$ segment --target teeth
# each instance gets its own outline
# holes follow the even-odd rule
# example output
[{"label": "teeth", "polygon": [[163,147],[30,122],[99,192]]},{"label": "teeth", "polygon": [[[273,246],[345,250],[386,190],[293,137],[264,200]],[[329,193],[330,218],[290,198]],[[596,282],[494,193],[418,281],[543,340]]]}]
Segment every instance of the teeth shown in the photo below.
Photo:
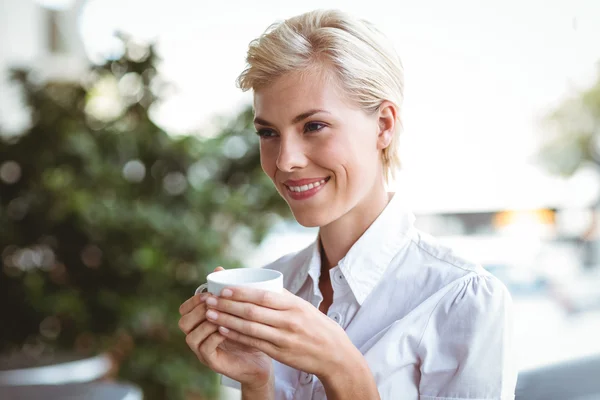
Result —
[{"label": "teeth", "polygon": [[306,185],[298,186],[288,186],[288,187],[291,191],[298,192],[303,192],[325,184],[326,180],[324,178],[323,180]]}]

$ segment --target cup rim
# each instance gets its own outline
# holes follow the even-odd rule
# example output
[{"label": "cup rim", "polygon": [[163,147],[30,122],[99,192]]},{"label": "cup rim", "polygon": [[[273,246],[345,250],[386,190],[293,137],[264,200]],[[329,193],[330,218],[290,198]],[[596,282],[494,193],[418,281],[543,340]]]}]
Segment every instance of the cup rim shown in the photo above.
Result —
[{"label": "cup rim", "polygon": [[271,274],[271,277],[255,282],[249,282],[249,284],[255,283],[259,283],[268,282],[282,278],[283,276],[282,272],[275,270],[263,268],[236,268],[232,269],[220,271],[216,271],[209,274],[206,279],[206,283],[211,282],[223,285],[229,285],[227,284],[235,285],[235,283],[224,282],[224,281],[215,277],[218,275],[228,275],[227,273],[245,274],[250,272],[254,273],[258,271],[261,271],[265,273]]}]

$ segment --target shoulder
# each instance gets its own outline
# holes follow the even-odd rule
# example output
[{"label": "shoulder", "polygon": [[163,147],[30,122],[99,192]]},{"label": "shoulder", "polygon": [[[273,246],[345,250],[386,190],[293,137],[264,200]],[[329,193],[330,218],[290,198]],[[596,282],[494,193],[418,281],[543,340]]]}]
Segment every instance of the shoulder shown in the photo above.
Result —
[{"label": "shoulder", "polygon": [[415,307],[424,301],[433,304],[440,302],[451,301],[451,296],[460,297],[467,300],[475,295],[482,297],[490,296],[495,300],[502,302],[511,297],[503,283],[486,270],[478,263],[460,254],[450,247],[443,244],[437,239],[430,235],[417,229],[412,229],[408,235],[409,239],[407,244],[396,256],[392,264],[391,272],[396,286],[403,285],[402,281],[411,286],[402,290],[418,288],[410,291],[414,296],[410,299],[405,299]]},{"label": "shoulder", "polygon": [[430,295],[436,299],[436,306],[432,313],[444,316],[462,314],[465,320],[475,321],[479,318],[489,319],[485,316],[498,316],[510,308],[512,301],[511,295],[505,285],[497,278],[479,264],[458,254],[451,248],[442,244],[432,236],[417,230],[411,242],[414,257],[420,258],[420,275],[427,278],[426,286]]},{"label": "shoulder", "polygon": [[498,279],[479,265],[454,254],[451,250],[424,240],[419,248],[428,253],[433,266],[425,268],[435,281],[426,315],[426,322],[419,341],[418,350],[422,360],[420,390],[423,395],[438,398],[511,398],[516,384],[516,368],[512,345],[512,298],[505,285]]},{"label": "shoulder", "polygon": [[472,273],[481,273],[486,271],[479,264],[461,255],[456,253],[455,249],[443,244],[435,237],[427,233],[414,228],[410,235],[411,245],[411,250],[418,256],[427,261],[430,266],[442,272],[452,274],[457,277],[463,276]]},{"label": "shoulder", "polygon": [[[451,247],[444,244],[430,234],[421,231],[417,229],[413,229],[408,236],[410,240],[405,249],[406,254],[401,254],[405,260],[404,264],[409,264],[415,269],[414,273],[419,275],[428,277],[427,286],[431,286],[434,289],[441,289],[458,281],[464,279],[471,277],[491,277],[491,274],[478,263],[463,255],[458,253]],[[403,264],[402,269],[407,267]]]}]

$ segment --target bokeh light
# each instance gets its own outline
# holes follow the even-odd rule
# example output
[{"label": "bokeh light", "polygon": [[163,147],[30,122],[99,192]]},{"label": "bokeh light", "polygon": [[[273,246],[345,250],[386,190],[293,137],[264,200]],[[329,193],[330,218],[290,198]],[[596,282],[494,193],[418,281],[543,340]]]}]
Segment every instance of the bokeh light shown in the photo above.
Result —
[{"label": "bokeh light", "polygon": [[17,162],[13,161],[6,161],[0,165],[0,179],[7,184],[13,184],[17,182],[21,177],[21,167]]}]

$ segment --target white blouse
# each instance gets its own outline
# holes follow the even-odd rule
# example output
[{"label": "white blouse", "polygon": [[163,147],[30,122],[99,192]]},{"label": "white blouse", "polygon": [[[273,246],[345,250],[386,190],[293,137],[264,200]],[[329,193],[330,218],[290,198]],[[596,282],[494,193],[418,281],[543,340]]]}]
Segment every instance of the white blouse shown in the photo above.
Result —
[{"label": "white blouse", "polygon": [[[453,252],[413,226],[414,216],[403,203],[400,195],[394,195],[382,213],[353,246],[344,258],[329,271],[334,293],[333,301],[327,315],[342,326],[353,343],[366,358],[383,400],[411,399],[426,400],[494,399],[505,400],[514,399],[517,374],[512,346],[511,296],[503,284],[480,266],[457,256]],[[318,241],[299,252],[285,256],[265,267],[282,271],[286,289],[318,307],[323,298],[318,286],[321,268]],[[295,400],[326,400],[324,388],[316,377],[274,361],[276,399]],[[233,381],[224,378],[223,383],[229,386]]]}]

